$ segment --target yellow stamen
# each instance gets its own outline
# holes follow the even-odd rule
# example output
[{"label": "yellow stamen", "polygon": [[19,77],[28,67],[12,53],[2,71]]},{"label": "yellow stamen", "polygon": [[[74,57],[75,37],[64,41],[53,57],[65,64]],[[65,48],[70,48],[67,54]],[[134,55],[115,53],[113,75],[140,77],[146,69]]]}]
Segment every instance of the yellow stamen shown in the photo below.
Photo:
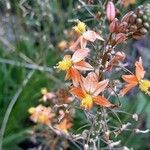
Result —
[{"label": "yellow stamen", "polygon": [[36,109],[34,108],[36,107],[30,107],[28,110],[29,113],[32,114],[34,113]]},{"label": "yellow stamen", "polygon": [[86,24],[84,22],[80,22],[80,20],[77,25],[73,27],[74,31],[80,34],[85,32],[86,30]]},{"label": "yellow stamen", "polygon": [[66,58],[68,59],[64,58],[62,61],[58,62],[58,64],[57,68],[61,70],[67,70],[72,66],[72,62],[71,58]]},{"label": "yellow stamen", "polygon": [[87,94],[86,94],[85,98],[82,99],[81,103],[81,107],[85,107],[83,108],[90,110],[92,108],[93,104],[93,100],[91,95]]},{"label": "yellow stamen", "polygon": [[144,93],[149,95],[150,93],[150,81],[148,80],[140,80],[139,85],[140,90],[144,92],[146,92]]}]

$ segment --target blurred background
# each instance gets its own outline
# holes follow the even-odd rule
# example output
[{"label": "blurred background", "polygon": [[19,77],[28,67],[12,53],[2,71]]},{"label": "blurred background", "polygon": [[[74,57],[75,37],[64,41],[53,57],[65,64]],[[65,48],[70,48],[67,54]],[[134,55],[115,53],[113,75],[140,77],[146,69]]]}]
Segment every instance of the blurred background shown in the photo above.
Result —
[{"label": "blurred background", "polygon": [[[40,97],[40,91],[42,87],[46,87],[50,90],[55,90],[60,86],[62,77],[53,71],[53,67],[63,55],[63,50],[67,47],[65,42],[69,40],[69,32],[74,24],[71,20],[78,19],[86,22],[91,27],[98,24],[96,23],[87,10],[82,4],[80,0],[6,0],[1,0],[0,3],[0,126],[2,126],[2,120],[7,121],[8,120],[4,134],[3,145],[3,150],[18,150],[22,149],[19,145],[28,138],[27,130],[31,128],[31,124],[29,120],[29,116],[27,112],[28,108],[37,104]],[[126,98],[126,97],[122,99],[123,104],[121,109],[128,112],[140,114],[139,120],[136,126],[142,129],[150,128],[150,98],[140,92],[136,96],[133,91],[130,95],[130,99]],[[145,37],[147,38],[137,41],[130,41],[125,47],[128,54],[128,60],[132,62],[130,68],[133,68],[134,61],[140,56],[142,56],[144,62],[144,66],[147,72],[147,76],[146,77],[150,79],[150,70],[149,66],[150,62],[150,37]],[[145,150],[150,149],[150,134],[141,134],[138,136],[133,134],[133,132],[126,132],[118,137],[127,146],[134,149]],[[129,10],[133,9],[142,4],[149,2],[149,0],[138,0],[135,4],[123,9],[120,13],[124,14]],[[87,8],[94,13],[100,12],[98,0],[92,0],[95,2]],[[75,120],[78,127],[82,122],[82,116],[80,116]],[[121,115],[122,123],[127,121],[129,116],[127,115]],[[11,106],[14,106],[9,116],[8,105],[11,111]],[[88,0],[83,1],[88,5]]]}]

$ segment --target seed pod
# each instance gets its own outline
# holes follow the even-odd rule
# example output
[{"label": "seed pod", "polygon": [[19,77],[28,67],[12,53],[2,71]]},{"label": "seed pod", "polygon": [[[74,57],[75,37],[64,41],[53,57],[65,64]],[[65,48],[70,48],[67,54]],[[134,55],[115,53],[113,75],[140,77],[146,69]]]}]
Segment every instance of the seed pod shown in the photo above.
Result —
[{"label": "seed pod", "polygon": [[108,21],[109,20],[110,21],[114,20],[114,19],[116,15],[115,7],[113,3],[114,2],[109,1],[107,5],[106,13]]}]

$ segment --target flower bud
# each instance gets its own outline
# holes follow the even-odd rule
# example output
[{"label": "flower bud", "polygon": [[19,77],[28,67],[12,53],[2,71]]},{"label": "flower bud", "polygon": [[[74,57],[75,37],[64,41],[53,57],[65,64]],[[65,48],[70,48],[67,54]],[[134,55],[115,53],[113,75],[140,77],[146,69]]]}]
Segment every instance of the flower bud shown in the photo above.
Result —
[{"label": "flower bud", "polygon": [[116,36],[116,40],[115,38],[116,44],[119,44],[123,42],[127,39],[125,34],[123,33],[118,33]]},{"label": "flower bud", "polygon": [[116,18],[110,23],[109,27],[109,31],[112,33],[117,32],[117,27],[118,29],[119,22],[117,18]]},{"label": "flower bud", "polygon": [[107,5],[106,13],[107,17],[107,18],[109,21],[113,21],[116,15],[115,7],[113,3],[114,2],[109,1]]},{"label": "flower bud", "polygon": [[142,25],[142,19],[141,18],[137,18],[136,20],[136,24],[139,26]]}]

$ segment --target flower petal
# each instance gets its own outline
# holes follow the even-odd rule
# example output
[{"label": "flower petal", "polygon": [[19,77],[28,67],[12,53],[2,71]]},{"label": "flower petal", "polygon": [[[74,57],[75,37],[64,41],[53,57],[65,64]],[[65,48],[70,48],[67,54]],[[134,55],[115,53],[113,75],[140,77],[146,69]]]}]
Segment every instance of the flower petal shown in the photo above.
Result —
[{"label": "flower petal", "polygon": [[88,41],[84,38],[83,37],[82,35],[80,39],[80,43],[81,49],[82,49],[86,48],[87,42]]},{"label": "flower petal", "polygon": [[87,76],[86,78],[82,78],[83,84],[83,86],[86,92],[91,93],[91,94],[96,90],[98,82],[98,78],[96,74],[94,72],[90,72]]},{"label": "flower petal", "polygon": [[93,99],[95,103],[95,104],[99,105],[103,107],[111,107],[115,105],[110,102],[104,97],[100,96],[95,96],[97,97],[93,97]]},{"label": "flower petal", "polygon": [[80,61],[84,59],[86,56],[87,58],[88,52],[89,54],[89,49],[87,48],[85,49],[80,49],[75,51],[72,57],[72,61],[75,63]]},{"label": "flower petal", "polygon": [[132,83],[130,84],[135,83],[135,85],[138,81],[135,75],[122,75],[123,80],[124,80],[128,83]]},{"label": "flower petal", "polygon": [[91,30],[89,30],[84,33],[83,34],[84,39],[89,40],[87,41],[93,42],[97,39],[104,41],[104,40],[100,35],[95,32]]},{"label": "flower petal", "polygon": [[109,80],[107,79],[105,80],[104,80],[98,83],[96,89],[93,94],[95,96],[96,96],[102,92],[103,91],[104,91],[108,84]]},{"label": "flower petal", "polygon": [[119,95],[122,96],[123,96],[133,88],[138,84],[126,84],[128,85],[124,85],[126,86],[121,90]]},{"label": "flower petal", "polygon": [[140,56],[139,61],[136,61],[135,64],[136,67],[135,72],[137,79],[140,80],[144,78],[145,72],[142,64],[142,60]]},{"label": "flower petal", "polygon": [[75,88],[72,88],[69,92],[76,97],[80,99],[82,99],[86,96],[85,95],[82,89],[78,87],[73,87]]},{"label": "flower petal", "polygon": [[94,68],[88,63],[84,61],[81,61],[76,63],[75,62],[74,67],[77,69],[83,71],[93,70]]},{"label": "flower petal", "polygon": [[74,67],[70,68],[67,72],[65,79],[71,79],[73,83],[73,84],[75,87],[79,86],[79,84],[81,80],[81,76],[79,72],[74,68],[72,68]]}]

